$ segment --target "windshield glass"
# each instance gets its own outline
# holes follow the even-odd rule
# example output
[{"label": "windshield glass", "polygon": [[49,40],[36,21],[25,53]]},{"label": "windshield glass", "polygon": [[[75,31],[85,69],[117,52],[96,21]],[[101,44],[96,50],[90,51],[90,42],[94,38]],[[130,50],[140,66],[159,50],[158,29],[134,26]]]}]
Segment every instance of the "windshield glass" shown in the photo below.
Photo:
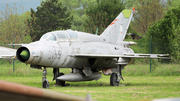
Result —
[{"label": "windshield glass", "polygon": [[47,33],[43,35],[40,39],[41,40],[42,39],[46,39],[50,34],[51,33]]},{"label": "windshield glass", "polygon": [[56,41],[56,36],[52,33],[47,33],[43,35],[40,40],[45,39],[51,40],[52,41]]},{"label": "windshield glass", "polygon": [[67,33],[64,31],[56,31],[54,32],[58,38],[59,39],[68,39]]}]

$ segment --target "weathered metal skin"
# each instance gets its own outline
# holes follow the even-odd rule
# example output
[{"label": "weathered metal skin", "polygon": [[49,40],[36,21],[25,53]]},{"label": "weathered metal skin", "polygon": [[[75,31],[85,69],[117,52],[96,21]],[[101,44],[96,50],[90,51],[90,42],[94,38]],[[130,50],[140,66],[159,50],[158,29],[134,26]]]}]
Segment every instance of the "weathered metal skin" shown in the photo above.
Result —
[{"label": "weathered metal skin", "polygon": [[[113,58],[79,58],[70,56],[69,54],[79,54],[77,53],[86,54],[111,54],[113,55],[118,54],[120,55],[124,53],[134,53],[132,49],[125,47],[122,45],[113,44],[109,43],[101,42],[83,42],[83,45],[82,42],[79,40],[77,40],[72,43],[69,41],[63,41],[65,42],[59,41],[40,41],[34,42],[25,46],[20,47],[17,51],[17,57],[19,60],[26,63],[34,65],[38,65],[43,66],[57,68],[82,68],[83,66],[101,69],[106,68],[112,68],[117,66],[116,62],[117,63],[118,62],[117,58],[111,59]],[[23,48],[25,48],[29,50],[30,54],[30,56],[28,60],[24,61],[18,58],[19,54],[19,52],[18,51],[22,49]]]}]

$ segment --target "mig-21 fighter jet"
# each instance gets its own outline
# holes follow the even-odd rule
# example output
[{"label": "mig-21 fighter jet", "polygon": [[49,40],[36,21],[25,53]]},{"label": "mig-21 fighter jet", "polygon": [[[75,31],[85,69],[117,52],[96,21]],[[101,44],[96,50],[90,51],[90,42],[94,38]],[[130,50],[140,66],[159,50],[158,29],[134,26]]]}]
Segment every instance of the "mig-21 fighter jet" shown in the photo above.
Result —
[{"label": "mig-21 fighter jet", "polygon": [[[121,79],[123,79],[121,71],[123,70],[125,66],[133,62],[134,58],[162,58],[166,59],[170,57],[166,54],[136,54],[129,46],[137,44],[134,42],[129,42],[123,41],[124,39],[133,15],[136,12],[134,8],[131,10],[126,10],[128,9],[123,10],[105,30],[101,35],[95,35],[83,32],[76,31],[70,30],[64,30],[48,32],[41,37],[39,41],[33,42],[28,44],[24,44],[16,50],[0,47],[0,58],[6,58],[12,56],[16,56],[17,59],[22,62],[30,65],[31,68],[35,68],[40,69],[43,67],[43,75],[42,82],[43,88],[49,88],[49,84],[46,76],[47,72],[46,68],[53,68],[54,78],[57,84],[65,86],[65,81],[73,82],[97,80],[101,78],[101,74],[100,71],[102,71],[104,75],[111,75],[110,80],[110,85],[114,86],[118,86]],[[64,74],[59,72],[59,68],[72,68],[72,72],[69,74]],[[7,52],[9,54],[4,54]]]}]

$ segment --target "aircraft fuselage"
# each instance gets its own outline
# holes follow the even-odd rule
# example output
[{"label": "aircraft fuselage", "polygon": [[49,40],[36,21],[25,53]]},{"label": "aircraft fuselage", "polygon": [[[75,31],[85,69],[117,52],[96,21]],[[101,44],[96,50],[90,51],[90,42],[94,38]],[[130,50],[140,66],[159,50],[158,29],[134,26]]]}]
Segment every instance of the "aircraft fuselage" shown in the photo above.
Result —
[{"label": "aircraft fuselage", "polygon": [[[19,58],[20,61],[34,65],[49,67],[58,68],[81,68],[84,66],[94,68],[103,69],[108,68],[112,68],[117,66],[117,58],[112,59],[112,58],[87,58],[81,58],[70,56],[73,54],[101,54],[114,55],[116,54],[123,55],[123,53],[134,53],[132,49],[125,47],[122,45],[113,44],[109,43],[101,42],[82,42],[78,40],[70,41],[55,41],[44,40],[40,41],[34,42],[19,48],[26,48],[29,50],[30,56],[28,60],[27,61],[23,61],[20,59]],[[17,54],[19,54],[18,52],[17,50]]]}]

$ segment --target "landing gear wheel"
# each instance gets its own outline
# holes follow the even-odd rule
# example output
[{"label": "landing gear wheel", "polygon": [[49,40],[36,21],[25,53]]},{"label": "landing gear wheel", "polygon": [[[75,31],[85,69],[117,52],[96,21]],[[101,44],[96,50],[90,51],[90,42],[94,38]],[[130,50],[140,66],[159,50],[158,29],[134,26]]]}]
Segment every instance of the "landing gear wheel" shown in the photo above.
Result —
[{"label": "landing gear wheel", "polygon": [[119,86],[118,75],[116,73],[112,73],[110,79],[110,85],[113,86]]},{"label": "landing gear wheel", "polygon": [[48,89],[49,89],[49,83],[46,77],[47,73],[46,67],[44,67],[43,72],[42,83],[42,87]]},{"label": "landing gear wheel", "polygon": [[43,86],[42,84],[43,88],[49,89],[49,83],[47,81],[43,81]]},{"label": "landing gear wheel", "polygon": [[[65,81],[60,80],[56,79],[56,84],[63,86],[65,86]],[[59,72],[58,77],[64,75],[64,73],[60,73]]]}]

